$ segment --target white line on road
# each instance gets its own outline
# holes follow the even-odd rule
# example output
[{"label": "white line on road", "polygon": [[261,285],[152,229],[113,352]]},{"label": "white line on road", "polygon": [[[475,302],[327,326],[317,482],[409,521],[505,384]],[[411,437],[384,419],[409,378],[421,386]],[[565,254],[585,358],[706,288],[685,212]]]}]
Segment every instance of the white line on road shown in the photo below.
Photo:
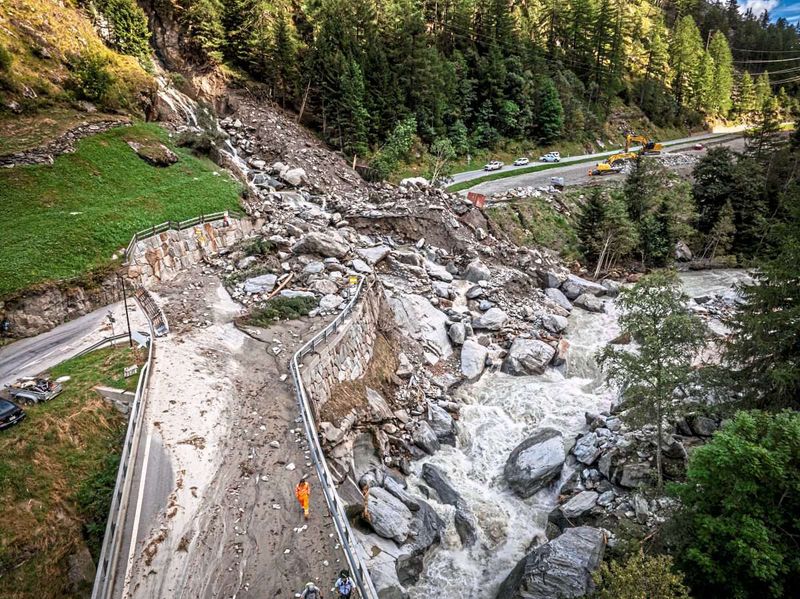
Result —
[{"label": "white line on road", "polygon": [[142,472],[140,477],[138,494],[132,529],[123,587],[122,597],[128,597],[128,591],[130,583],[131,571],[137,544],[138,529],[141,513],[146,478],[152,437],[152,429],[148,428],[145,450],[143,458]]}]

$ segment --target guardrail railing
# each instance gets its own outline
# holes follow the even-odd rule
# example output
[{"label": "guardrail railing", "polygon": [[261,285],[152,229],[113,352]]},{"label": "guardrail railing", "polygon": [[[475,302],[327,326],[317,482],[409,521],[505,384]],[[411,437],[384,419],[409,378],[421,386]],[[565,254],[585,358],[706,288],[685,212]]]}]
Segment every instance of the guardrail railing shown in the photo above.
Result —
[{"label": "guardrail railing", "polygon": [[143,406],[152,361],[155,332],[152,323],[148,317],[150,336],[147,359],[140,372],[134,398],[130,406],[129,418],[110,508],[91,598],[96,599],[109,599],[113,592],[119,554],[120,531],[124,526],[126,514],[127,498],[130,492],[130,486],[133,477],[128,475],[133,466],[131,459],[135,457],[134,445],[138,443],[139,434],[144,413]]},{"label": "guardrail railing", "polygon": [[114,342],[120,340],[129,338],[128,332],[122,333],[107,337],[102,339],[96,343],[82,350],[73,356],[71,357],[80,357],[103,347],[106,345],[113,345]]},{"label": "guardrail railing", "polygon": [[132,237],[125,251],[125,261],[129,262],[133,253],[133,249],[138,242],[169,230],[175,230],[180,231],[200,224],[213,222],[227,218],[235,218],[241,216],[238,212],[225,211],[227,212],[218,212],[199,216],[183,221],[167,221],[135,233]]},{"label": "guardrail railing", "polygon": [[359,274],[359,282],[351,298],[346,306],[332,322],[300,348],[291,358],[290,369],[294,384],[313,463],[321,484],[323,492],[351,573],[362,599],[377,599],[378,595],[361,553],[357,546],[357,540],[336,489],[335,481],[331,474],[320,444],[313,411],[300,374],[300,362],[307,355],[313,352],[337,332],[344,319],[350,315],[361,294],[366,278]]}]

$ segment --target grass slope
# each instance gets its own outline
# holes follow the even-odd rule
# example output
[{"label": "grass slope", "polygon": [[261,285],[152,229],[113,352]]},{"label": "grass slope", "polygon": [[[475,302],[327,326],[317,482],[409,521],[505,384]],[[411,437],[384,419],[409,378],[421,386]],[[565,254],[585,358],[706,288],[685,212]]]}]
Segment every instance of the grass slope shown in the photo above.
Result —
[{"label": "grass slope", "polygon": [[[137,124],[130,127],[119,128],[82,140],[75,153],[58,156],[53,164],[21,167],[0,170],[0,187],[3,191],[0,218],[0,298],[39,282],[68,278],[112,264],[112,255],[127,244],[135,231],[169,220],[179,220],[205,213],[237,208],[240,186],[209,160],[197,158],[183,149],[172,147],[165,131],[155,124]],[[158,168],[145,163],[128,147],[126,140],[145,142],[160,141],[171,147],[181,157],[179,162],[167,168]]]},{"label": "grass slope", "polygon": [[571,222],[540,197],[489,208],[486,214],[495,227],[507,235],[515,244],[523,246],[542,246],[555,250],[566,260],[574,260],[580,256],[578,238]]},{"label": "grass slope", "polygon": [[135,362],[141,364],[145,356],[142,350],[130,350],[126,345],[113,349],[104,349],[65,362],[50,371],[54,377],[69,375],[72,379],[65,383],[63,393],[48,403],[25,407],[27,418],[20,424],[0,433],[0,581],[0,597],[22,599],[49,599],[87,596],[67,589],[67,557],[88,544],[97,559],[119,459],[125,427],[124,417],[91,388],[99,384],[132,390],[138,377],[122,378],[123,368]]}]

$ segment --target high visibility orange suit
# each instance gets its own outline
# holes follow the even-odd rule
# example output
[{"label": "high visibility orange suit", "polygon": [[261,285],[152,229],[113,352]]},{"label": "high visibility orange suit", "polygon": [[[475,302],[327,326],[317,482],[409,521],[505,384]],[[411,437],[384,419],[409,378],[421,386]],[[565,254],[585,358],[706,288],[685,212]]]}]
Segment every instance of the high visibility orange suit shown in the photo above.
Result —
[{"label": "high visibility orange suit", "polygon": [[302,481],[296,486],[295,493],[296,497],[302,507],[305,519],[308,519],[309,514],[310,490],[310,484],[306,481]]}]

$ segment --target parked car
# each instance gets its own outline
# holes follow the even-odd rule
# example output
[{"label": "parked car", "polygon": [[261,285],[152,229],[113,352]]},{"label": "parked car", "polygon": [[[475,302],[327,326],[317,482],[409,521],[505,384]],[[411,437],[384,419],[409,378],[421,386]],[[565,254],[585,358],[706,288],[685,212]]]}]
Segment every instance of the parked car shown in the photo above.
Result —
[{"label": "parked car", "polygon": [[496,160],[494,160],[485,165],[484,168],[485,171],[491,171],[500,170],[504,165],[504,163],[500,161]]},{"label": "parked car", "polygon": [[705,149],[705,147],[703,143],[696,143],[693,147],[694,150],[701,150]]},{"label": "parked car", "polygon": [[560,152],[550,152],[542,156],[538,159],[543,162],[552,162],[550,163],[560,162]]},{"label": "parked car", "polygon": [[5,399],[0,399],[0,430],[3,430],[20,422],[25,418],[25,413],[21,407],[10,401]]},{"label": "parked car", "polygon": [[529,164],[529,159],[525,157],[522,157],[517,159],[513,162],[514,166],[523,166]]}]

